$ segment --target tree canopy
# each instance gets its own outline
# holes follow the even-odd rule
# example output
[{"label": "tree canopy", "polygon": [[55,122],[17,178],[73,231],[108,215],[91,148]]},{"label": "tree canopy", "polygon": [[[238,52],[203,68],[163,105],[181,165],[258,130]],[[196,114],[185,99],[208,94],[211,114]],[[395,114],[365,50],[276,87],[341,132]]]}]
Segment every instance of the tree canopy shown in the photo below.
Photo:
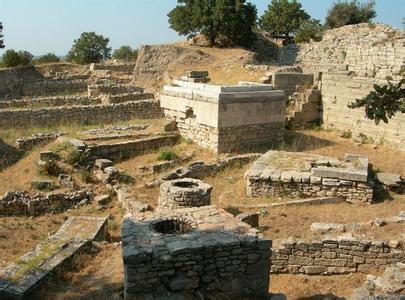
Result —
[{"label": "tree canopy", "polygon": [[375,1],[373,0],[368,1],[367,3],[361,4],[356,0],[349,1],[341,1],[334,3],[332,7],[329,10],[326,18],[325,25],[329,29],[342,27],[342,26],[367,22],[369,22],[376,17],[376,13],[374,9]]},{"label": "tree canopy", "polygon": [[9,67],[25,66],[30,64],[33,57],[33,55],[27,51],[18,51],[18,52],[12,49],[8,49],[3,55],[2,58],[2,62],[6,67],[11,68]]},{"label": "tree canopy", "polygon": [[294,39],[296,43],[307,43],[313,40],[314,41],[319,41],[322,39],[323,31],[323,27],[320,22],[320,21],[315,19],[311,19],[303,22],[297,32]]},{"label": "tree canopy", "polygon": [[260,20],[260,26],[262,30],[269,32],[273,36],[280,36],[284,38],[288,38],[292,35],[296,34],[303,22],[310,19],[310,15],[303,9],[301,4],[296,0],[272,0],[271,3]]},{"label": "tree canopy", "polygon": [[395,84],[388,82],[388,85],[381,86],[376,84],[374,86],[374,91],[371,91],[367,96],[360,99],[356,99],[356,101],[348,105],[349,108],[359,108],[364,107],[366,116],[369,119],[374,120],[377,125],[379,124],[381,120],[385,123],[388,123],[388,120],[392,118],[398,112],[405,113],[405,89],[401,87],[405,83],[405,79],[402,79],[399,83]]},{"label": "tree canopy", "polygon": [[170,27],[182,35],[191,37],[197,34],[203,34],[211,44],[234,45],[249,46],[255,37],[253,29],[256,24],[257,14],[257,10],[255,6],[245,0],[178,0],[178,5],[168,14]]},{"label": "tree canopy", "polygon": [[3,30],[3,26],[1,21],[0,23],[0,49],[5,48],[3,36],[2,32]]},{"label": "tree canopy", "polygon": [[128,60],[132,59],[136,59],[138,54],[138,50],[137,49],[133,49],[129,46],[124,45],[114,51],[112,57],[115,59],[124,59]]},{"label": "tree canopy", "polygon": [[106,59],[110,58],[111,50],[110,46],[108,48],[109,39],[102,36],[103,35],[98,35],[94,32],[83,32],[78,39],[74,40],[74,44],[73,45],[67,56],[67,60],[76,62],[80,64],[98,63]]}]

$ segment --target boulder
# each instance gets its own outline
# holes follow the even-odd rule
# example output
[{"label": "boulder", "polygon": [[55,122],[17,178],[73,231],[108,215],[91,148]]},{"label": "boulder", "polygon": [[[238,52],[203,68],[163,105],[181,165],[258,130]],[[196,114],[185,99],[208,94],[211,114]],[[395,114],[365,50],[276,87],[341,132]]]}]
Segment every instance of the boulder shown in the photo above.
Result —
[{"label": "boulder", "polygon": [[345,228],[343,224],[329,223],[312,223],[310,227],[311,231],[313,232],[325,234],[333,231],[336,232],[344,232],[345,230]]}]

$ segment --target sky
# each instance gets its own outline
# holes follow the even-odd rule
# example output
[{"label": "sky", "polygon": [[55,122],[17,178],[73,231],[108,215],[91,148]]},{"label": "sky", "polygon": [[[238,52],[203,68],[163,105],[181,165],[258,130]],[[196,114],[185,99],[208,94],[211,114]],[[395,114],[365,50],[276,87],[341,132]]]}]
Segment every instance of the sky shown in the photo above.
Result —
[{"label": "sky", "polygon": [[[167,13],[174,8],[177,2],[176,0],[0,0],[0,22],[3,22],[6,49],[0,50],[0,54],[7,49],[26,50],[36,55],[40,55],[50,52],[60,55],[65,55],[71,47],[74,40],[79,37],[82,32],[92,31],[110,38],[110,43],[114,50],[122,45],[129,45],[136,48],[143,44],[158,44],[178,41],[184,39],[170,29],[167,19]],[[404,28],[401,22],[405,15],[405,0],[376,0],[376,7],[377,17],[374,21],[389,24],[398,28]],[[301,2],[305,10],[313,17],[324,21],[328,9],[336,0],[302,0]],[[250,0],[257,6],[260,17],[271,1],[267,0]]]}]

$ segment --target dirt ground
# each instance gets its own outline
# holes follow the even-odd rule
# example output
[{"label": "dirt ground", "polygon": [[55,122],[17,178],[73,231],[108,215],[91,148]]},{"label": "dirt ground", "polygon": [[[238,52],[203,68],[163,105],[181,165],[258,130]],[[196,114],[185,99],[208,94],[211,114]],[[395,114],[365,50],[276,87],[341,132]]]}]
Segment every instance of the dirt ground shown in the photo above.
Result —
[{"label": "dirt ground", "polygon": [[[54,281],[43,290],[41,295],[41,299],[118,299],[122,297],[123,274],[121,254],[121,246],[112,243],[119,241],[123,213],[115,199],[113,208],[101,210],[94,204],[89,206],[59,214],[51,214],[38,217],[0,217],[0,269],[31,249],[39,242],[55,232],[69,215],[111,215],[109,227],[111,235],[109,243],[99,245],[101,251],[93,257],[86,257],[82,267],[76,271],[64,273],[61,280]],[[329,205],[297,207],[283,207],[267,209],[260,218],[261,228],[264,234],[272,239],[286,238],[291,235],[301,239],[314,237],[309,228],[312,222],[330,222],[343,223],[366,222],[377,217],[397,216],[401,210],[405,210],[405,196],[393,195],[393,199],[371,205],[361,204],[352,205],[347,203]],[[340,138],[337,132],[319,130],[307,130],[296,132],[288,132],[286,143],[279,148],[288,151],[301,151],[343,158],[345,153],[367,154],[375,168],[384,171],[405,174],[405,153],[382,146],[355,143],[351,140]],[[351,295],[353,288],[361,286],[365,279],[363,274],[322,277],[294,275],[271,275],[271,293],[283,293],[290,299],[318,299],[313,296],[331,294],[341,297],[347,297]],[[243,167],[228,169],[217,175],[203,180],[213,186],[212,203],[235,212],[240,204],[261,204],[286,200],[268,197],[248,198],[245,194],[245,180],[243,176],[249,165]],[[118,167],[136,179],[131,191],[137,200],[156,206],[159,188],[147,188],[145,184],[155,179],[158,175],[141,176],[139,167],[157,162],[160,151],[153,151],[149,153],[117,164]],[[39,158],[39,152],[47,149],[50,145],[36,150],[28,154],[15,164],[0,173],[0,193],[17,189],[30,189],[30,181],[37,176],[36,162]],[[192,154],[191,161],[210,161],[217,158],[213,153],[184,140],[179,144],[164,150],[174,151],[179,156]],[[362,236],[370,236],[384,240],[400,236],[405,230],[405,226],[396,224],[380,227],[366,226],[356,233]],[[86,186],[97,193],[103,192],[102,186],[90,186]],[[188,161],[178,165],[188,165]]]}]

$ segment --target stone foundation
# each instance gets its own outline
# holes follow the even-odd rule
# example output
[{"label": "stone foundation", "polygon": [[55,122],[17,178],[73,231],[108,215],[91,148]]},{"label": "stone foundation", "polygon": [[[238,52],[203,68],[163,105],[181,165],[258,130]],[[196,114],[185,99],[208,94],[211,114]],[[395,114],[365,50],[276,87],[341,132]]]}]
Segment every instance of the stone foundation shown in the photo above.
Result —
[{"label": "stone foundation", "polygon": [[169,181],[162,183],[160,187],[160,195],[158,201],[159,209],[172,209],[190,207],[197,207],[206,206],[211,204],[211,195],[212,187],[209,185],[199,180],[188,178],[184,179],[180,179]]},{"label": "stone foundation", "polygon": [[274,241],[272,256],[271,260],[272,264],[271,273],[278,273],[302,274],[311,275],[331,275],[346,274],[358,272],[368,273],[369,271],[382,270],[399,262],[404,261],[405,257],[405,253],[402,245],[399,241],[384,242],[380,241],[360,240],[350,237],[346,237],[330,238],[328,237],[321,240],[313,241],[306,241],[280,240]]},{"label": "stone foundation", "polygon": [[257,230],[253,229],[247,224],[239,222],[230,214],[221,209],[210,206],[205,207],[181,209],[154,213],[145,213],[141,221],[133,218],[125,218],[123,226],[123,252],[125,283],[125,296],[129,298],[152,296],[161,297],[170,293],[173,298],[180,294],[192,297],[197,293],[207,296],[238,298],[246,296],[255,297],[260,297],[268,294],[271,241],[260,238],[257,234]]},{"label": "stone foundation", "polygon": [[346,155],[346,160],[342,162],[336,159],[303,153],[282,152],[270,151],[264,155],[257,161],[253,165],[245,174],[247,181],[247,194],[250,196],[266,196],[285,197],[290,196],[303,198],[304,197],[313,197],[334,196],[342,198],[349,202],[372,202],[374,183],[368,179],[368,161],[367,157],[352,155]]}]

